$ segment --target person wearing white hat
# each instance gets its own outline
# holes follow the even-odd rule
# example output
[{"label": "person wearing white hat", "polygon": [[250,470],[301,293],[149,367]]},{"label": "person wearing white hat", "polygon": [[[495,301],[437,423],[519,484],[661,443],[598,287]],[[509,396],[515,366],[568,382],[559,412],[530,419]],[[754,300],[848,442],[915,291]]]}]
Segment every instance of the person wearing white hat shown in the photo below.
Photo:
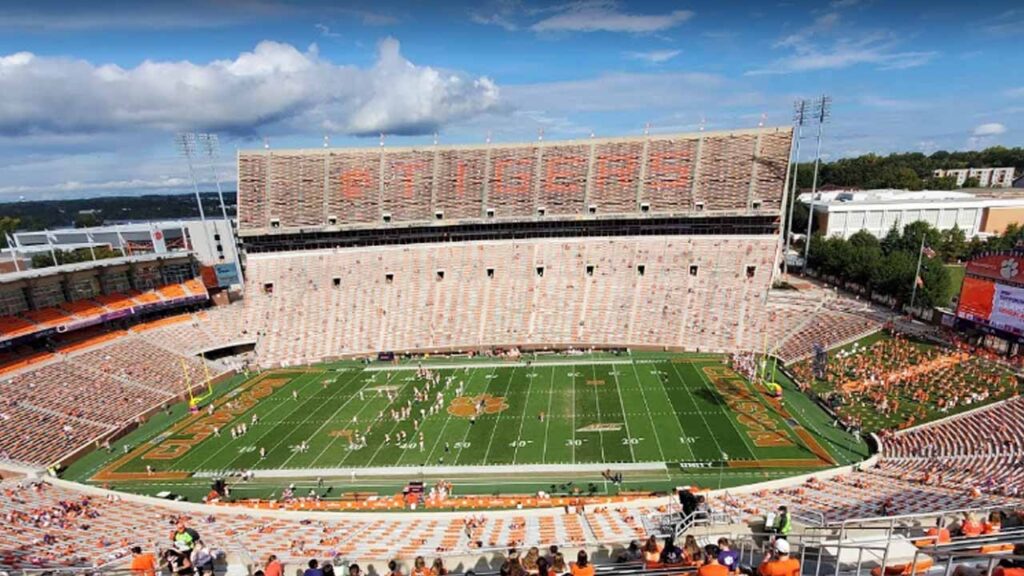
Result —
[{"label": "person wearing white hat", "polygon": [[758,568],[758,574],[761,576],[800,576],[800,564],[798,560],[790,556],[790,544],[784,539],[778,539],[774,542],[773,551],[766,554],[765,559]]}]

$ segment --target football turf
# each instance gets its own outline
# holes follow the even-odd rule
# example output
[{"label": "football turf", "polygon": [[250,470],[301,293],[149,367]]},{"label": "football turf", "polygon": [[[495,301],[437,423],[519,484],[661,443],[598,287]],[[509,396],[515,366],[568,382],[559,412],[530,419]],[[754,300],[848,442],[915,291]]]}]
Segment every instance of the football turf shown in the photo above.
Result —
[{"label": "football turf", "polygon": [[[423,449],[410,419],[396,423],[387,413],[392,407],[404,405],[423,384],[414,365],[340,363],[265,372],[214,400],[221,435],[210,435],[211,421],[205,410],[184,419],[103,468],[109,479],[143,481],[169,477],[208,476],[247,470],[375,469],[396,467],[573,464],[669,463],[671,469],[703,462],[740,468],[794,468],[793,473],[848,462],[832,430],[821,430],[827,420],[816,406],[787,394],[787,401],[779,406],[723,365],[721,356],[692,356],[581,359],[561,358],[545,363],[468,362],[458,367],[431,367],[444,380],[451,374],[453,383],[429,392],[443,391],[445,409],[422,420]],[[228,429],[243,422],[250,426],[244,435],[234,440]],[[365,446],[351,441],[355,430],[366,436]],[[394,441],[400,431],[407,432],[406,443]],[[413,404],[415,414],[430,402]],[[456,390],[460,382],[465,386],[460,396]],[[225,403],[236,400],[234,410]],[[148,466],[156,477],[145,474]]]}]

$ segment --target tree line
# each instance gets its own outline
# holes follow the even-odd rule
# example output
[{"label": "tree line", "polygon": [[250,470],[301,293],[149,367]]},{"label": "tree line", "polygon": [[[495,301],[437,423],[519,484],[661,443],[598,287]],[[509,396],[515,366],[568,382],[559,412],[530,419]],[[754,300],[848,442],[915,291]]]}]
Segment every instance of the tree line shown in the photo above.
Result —
[{"label": "tree line", "polygon": [[964,231],[956,227],[941,231],[922,220],[906,225],[901,232],[894,226],[881,240],[863,229],[846,239],[835,237],[826,238],[819,234],[812,236],[808,257],[808,268],[841,284],[852,284],[870,293],[879,294],[909,305],[912,296],[919,252],[923,243],[927,253],[921,260],[921,271],[914,306],[947,306],[959,289],[946,265],[960,263],[983,254],[1024,248],[1024,227],[1011,223],[1002,234],[985,239],[975,238],[967,240]]},{"label": "tree line", "polygon": [[[916,152],[896,153],[885,156],[870,154],[820,163],[818,187],[834,187],[868,189],[887,188],[914,190],[932,189],[937,190],[951,190],[957,187],[955,177],[933,177],[934,170],[991,167],[1014,167],[1017,174],[1024,172],[1024,148],[996,146],[978,151],[938,151],[928,155]],[[797,185],[802,189],[811,189],[813,179],[813,162],[799,164]],[[977,186],[977,181],[965,183],[964,187]]]}]

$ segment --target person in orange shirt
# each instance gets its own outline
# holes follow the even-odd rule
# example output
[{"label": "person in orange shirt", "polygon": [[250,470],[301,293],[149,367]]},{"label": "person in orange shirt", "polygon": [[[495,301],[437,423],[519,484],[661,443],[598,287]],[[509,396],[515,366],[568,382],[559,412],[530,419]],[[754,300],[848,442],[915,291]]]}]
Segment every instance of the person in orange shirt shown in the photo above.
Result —
[{"label": "person in orange shirt", "polygon": [[131,549],[132,557],[130,568],[133,573],[137,576],[155,576],[157,572],[157,563],[153,554],[149,553],[143,553],[141,547],[136,546]]},{"label": "person in orange shirt", "polygon": [[951,543],[951,535],[948,529],[942,526],[944,520],[940,517],[937,521],[936,526],[927,530],[925,534],[928,538],[925,538],[920,541],[919,546],[932,546]]},{"label": "person in orange shirt", "polygon": [[283,576],[283,567],[276,555],[270,555],[264,569],[265,576]]},{"label": "person in orange shirt", "polygon": [[595,572],[593,565],[589,563],[588,555],[585,550],[580,550],[577,556],[577,561],[571,564],[570,572],[572,576],[594,576]]},{"label": "person in orange shirt", "polygon": [[974,515],[970,513],[965,513],[964,518],[961,524],[961,532],[964,537],[975,537],[981,535],[983,530],[982,524],[978,522]]},{"label": "person in orange shirt", "polygon": [[417,556],[414,561],[414,567],[411,573],[411,576],[431,576],[431,570],[427,566],[425,560],[423,556]]},{"label": "person in orange shirt", "polygon": [[774,544],[774,551],[766,555],[763,561],[758,568],[758,574],[761,576],[800,576],[800,564],[798,560],[790,557],[790,547],[788,542],[783,539],[777,539]]},{"label": "person in orange shirt", "polygon": [[1002,519],[1000,513],[997,511],[992,511],[986,521],[982,523],[982,534],[986,535],[997,534],[1001,529],[1001,523]]},{"label": "person in orange shirt", "polygon": [[718,562],[718,557],[721,551],[716,545],[710,544],[704,547],[704,562],[697,571],[697,576],[729,576],[729,569]]}]

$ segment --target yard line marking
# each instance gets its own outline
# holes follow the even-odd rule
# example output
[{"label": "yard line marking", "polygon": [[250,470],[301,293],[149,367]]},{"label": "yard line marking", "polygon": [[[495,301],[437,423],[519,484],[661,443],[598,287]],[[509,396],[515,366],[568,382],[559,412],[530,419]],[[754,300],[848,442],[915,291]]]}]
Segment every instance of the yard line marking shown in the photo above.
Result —
[{"label": "yard line marking", "polygon": [[[443,409],[447,416],[443,426],[432,446],[430,451],[427,456],[426,462],[434,462],[433,457],[434,453],[444,436],[444,431],[452,420],[452,416],[446,407],[451,404],[449,400],[445,405]],[[479,368],[473,367],[466,380],[466,392],[468,392],[469,386],[473,379],[480,370]],[[452,383],[457,391],[458,385],[453,377]],[[458,397],[453,390],[452,400]],[[463,443],[468,435],[468,430],[462,441]],[[454,372],[451,373],[454,377]]]},{"label": "yard line marking", "polygon": [[[338,414],[338,412],[341,412],[341,409],[348,405],[349,402],[358,395],[358,390],[366,387],[366,383],[359,388],[352,391],[352,395],[347,398],[349,399],[342,403],[334,413],[318,427],[312,433],[307,440],[312,440],[314,436],[318,435]],[[344,383],[340,384],[333,394],[324,401],[326,402],[330,402],[334,400],[340,393],[341,395],[342,390],[348,387],[348,384],[352,383],[358,375],[357,371],[353,376],[347,379]],[[292,452],[292,453],[278,468],[288,468],[288,462],[291,462],[292,460],[298,452]],[[319,459],[319,455],[317,455],[316,458],[313,458],[312,463]],[[327,444],[329,448],[334,442],[333,440]],[[306,420],[307,422],[310,420]]]},{"label": "yard line marking", "polygon": [[[395,392],[395,400],[388,402],[384,405],[384,411],[398,401],[400,395],[407,384],[401,384]],[[356,450],[350,450],[346,449],[343,458],[338,464],[339,468]],[[388,374],[385,379],[384,386],[390,386],[392,380],[397,373],[393,372]],[[355,415],[357,417],[372,404],[372,401],[365,403]],[[373,426],[383,420],[379,417],[369,420],[371,427],[371,434]],[[331,443],[337,442],[337,437]],[[378,397],[381,395],[378,392]]]},{"label": "yard line marking", "polygon": [[[265,452],[268,456],[275,450],[294,435],[294,433],[298,428],[282,435],[282,438],[272,447]],[[342,390],[338,389],[331,396],[332,398]],[[303,408],[310,402],[308,400],[299,407]],[[277,465],[275,469],[283,469],[284,465]],[[315,394],[310,400],[317,400]],[[274,429],[278,428],[281,422],[278,422]],[[317,405],[323,406],[322,402]]]},{"label": "yard line marking", "polygon": [[[724,453],[713,429],[709,424],[703,413],[701,413],[700,416],[706,427],[720,455]],[[685,378],[679,373],[678,369],[674,363],[670,363],[674,372],[676,373],[679,378],[685,382]],[[687,387],[687,392],[694,404],[694,406],[699,408],[695,398],[690,390]],[[695,371],[699,371],[695,367]],[[693,366],[692,362],[690,365]]]},{"label": "yard line marking", "polygon": [[611,373],[614,377],[616,384],[616,390],[620,400],[620,405],[622,409],[623,421],[626,430],[626,434],[629,439],[629,447],[632,460],[636,462],[635,450],[632,441],[632,436],[630,432],[623,399],[618,385],[619,385],[618,371],[614,369]]},{"label": "yard line marking", "polygon": [[[527,377],[527,387],[526,396],[524,400],[524,405],[520,420],[519,430],[517,434],[516,443],[514,450],[512,463],[515,463],[518,452],[524,423],[526,419],[526,415],[532,384],[533,378]],[[533,374],[537,374],[534,370]]]},{"label": "yard line marking", "polygon": [[572,399],[571,402],[572,412],[572,463],[576,464],[576,431],[577,427],[576,418],[576,405],[575,403],[576,391],[577,365],[575,363],[572,367],[571,379],[572,378],[570,387]]},{"label": "yard line marking", "polygon": [[[489,440],[487,449],[484,456],[483,463],[486,465],[494,437],[500,424],[501,417],[504,411],[497,413],[498,418],[492,430]],[[511,387],[516,368],[514,366],[509,376],[509,378],[505,393],[506,396]]]},{"label": "yard line marking", "polygon": [[[233,438],[198,465],[190,467],[192,472],[204,471],[203,465],[217,457],[222,452],[226,449],[236,445]],[[289,405],[282,401],[264,415],[261,421],[284,406]],[[321,376],[326,372],[322,371],[317,373],[308,373],[298,376],[292,383],[303,378],[303,377],[312,375],[317,377]],[[276,424],[272,426],[268,425],[268,429],[254,441],[257,442],[263,438],[274,429],[276,428]],[[315,378],[306,383],[298,387],[303,391],[317,382]],[[299,406],[295,407],[286,414],[285,418],[289,417],[306,403],[302,401]],[[239,420],[243,419],[250,412],[246,412],[230,422],[233,424]],[[239,456],[237,455],[229,461],[227,469],[232,469],[232,466]],[[259,401],[250,411],[256,409],[264,403]]]},{"label": "yard line marking", "polygon": [[[650,418],[654,415],[651,412],[649,403],[648,403],[644,389],[640,381],[639,373],[636,368],[635,362],[632,366],[634,371],[647,412],[648,419],[651,424],[662,461],[666,461],[664,451],[661,445],[660,438],[658,434],[658,425]],[[675,420],[678,426],[678,419]],[[620,402],[621,400],[621,392],[620,394]]]},{"label": "yard line marking", "polygon": [[[402,398],[402,394],[408,387],[410,383],[402,383],[395,395],[394,400],[388,403],[385,408],[394,404]],[[372,465],[373,462],[386,443],[380,442],[373,454],[367,461],[365,465],[368,467]],[[403,422],[398,419],[392,426],[388,433],[389,435],[394,432]],[[339,467],[347,460],[349,456],[358,451],[349,449],[339,465]],[[398,372],[393,372],[386,382],[390,384],[393,375]],[[383,419],[379,418],[372,421],[379,422]],[[411,415],[415,419],[415,413]]]},{"label": "yard line marking", "polygon": [[[327,444],[322,451],[317,454],[310,465],[315,466],[317,461],[322,458],[323,458],[334,445],[335,442],[338,442],[338,437],[336,437],[331,439]],[[341,410],[343,408],[354,398],[359,395],[358,393],[367,388],[367,384],[371,383],[365,380],[362,383],[362,387],[354,391],[351,398],[337,410],[335,412],[328,421],[329,422],[335,418]],[[364,404],[358,408],[360,409],[355,413],[355,417],[358,418],[360,414],[369,406],[373,403],[364,401]],[[355,374],[352,378],[353,380],[358,377],[366,374],[360,370],[355,372]],[[389,375],[388,379],[384,380],[384,385],[388,385],[391,380]],[[327,422],[324,422],[324,425],[327,425]],[[348,456],[347,452],[345,455]]]},{"label": "yard line marking", "polygon": [[[458,448],[458,452],[456,455],[452,465],[457,465],[458,460],[461,458],[461,454],[464,448],[467,439],[473,429],[473,425],[468,425],[462,440],[463,447]],[[484,384],[488,384],[490,377],[495,375],[495,371],[498,367],[493,365],[490,372],[484,377]],[[486,393],[487,388],[485,385],[483,393]],[[467,392],[469,391],[467,384]]]},{"label": "yard line marking", "polygon": [[[602,423],[602,419],[600,410],[598,388],[599,390],[599,386],[593,386],[595,398],[595,404],[597,412],[598,423]],[[601,451],[601,458],[602,462],[607,460],[605,453],[603,438],[604,432],[603,430],[598,430],[599,440]],[[597,380],[596,373],[596,365],[591,364],[592,376],[593,380]]]},{"label": "yard line marking", "polygon": [[554,380],[555,368],[551,366],[551,377],[550,382],[551,390],[549,390],[547,408],[545,414],[545,427],[544,444],[542,450],[542,462],[546,463],[546,452],[548,444],[548,433],[550,425],[550,420],[551,406],[554,394],[552,393],[554,390]]}]

